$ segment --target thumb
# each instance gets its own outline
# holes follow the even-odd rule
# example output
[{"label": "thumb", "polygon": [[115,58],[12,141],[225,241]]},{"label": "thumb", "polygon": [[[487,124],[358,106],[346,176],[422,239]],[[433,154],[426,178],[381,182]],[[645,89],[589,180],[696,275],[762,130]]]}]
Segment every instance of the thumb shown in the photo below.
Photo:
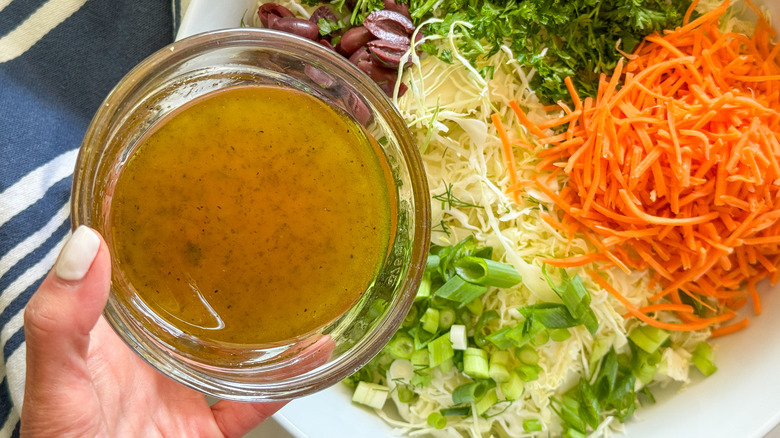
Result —
[{"label": "thumb", "polygon": [[91,385],[82,385],[90,380],[86,364],[91,330],[95,325],[106,303],[110,284],[110,257],[106,244],[97,232],[85,226],[79,226],[64,246],[54,267],[29,301],[24,314],[24,326],[27,349],[27,370],[24,408],[28,408],[28,403],[37,404],[40,399],[62,402],[57,393],[68,391],[91,390]]}]

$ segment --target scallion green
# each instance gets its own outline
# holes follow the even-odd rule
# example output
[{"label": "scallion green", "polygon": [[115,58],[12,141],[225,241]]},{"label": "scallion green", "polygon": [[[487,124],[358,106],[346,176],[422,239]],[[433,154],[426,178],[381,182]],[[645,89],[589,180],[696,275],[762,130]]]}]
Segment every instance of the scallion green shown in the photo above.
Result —
[{"label": "scallion green", "polygon": [[439,320],[438,322],[439,328],[445,330],[450,328],[453,324],[455,322],[456,316],[455,310],[450,308],[443,308],[439,310]]},{"label": "scallion green", "polygon": [[445,408],[440,410],[441,414],[445,416],[466,416],[470,414],[471,410],[470,406],[463,406],[461,407]]},{"label": "scallion green", "polygon": [[415,368],[427,368],[430,364],[429,352],[425,349],[421,349],[414,352],[412,355],[410,360]]},{"label": "scallion green", "polygon": [[435,339],[428,344],[429,360],[429,366],[432,368],[437,366],[448,359],[452,358],[454,354],[452,344],[449,339],[449,332]]},{"label": "scallion green", "polygon": [[711,346],[705,341],[701,341],[697,345],[692,356],[691,361],[703,375],[708,376],[712,375],[713,373],[717,371],[717,367],[713,361],[713,354]]},{"label": "scallion green", "polygon": [[422,329],[430,333],[436,333],[438,329],[439,325],[439,310],[429,307],[420,319]]},{"label": "scallion green", "polygon": [[487,394],[475,403],[474,407],[478,415],[483,415],[490,408],[497,403],[498,399],[495,389],[491,389],[486,393]]},{"label": "scallion green", "polygon": [[643,325],[635,328],[628,335],[629,339],[638,347],[648,353],[652,354],[665,342],[669,339],[670,335],[668,332],[659,328],[647,325]]},{"label": "scallion green", "polygon": [[539,355],[537,351],[532,347],[528,346],[524,346],[516,349],[516,356],[521,363],[528,365],[534,365],[538,364],[539,360]]},{"label": "scallion green", "polygon": [[489,378],[489,371],[488,356],[486,351],[480,348],[473,348],[469,347],[464,352],[464,373],[474,378],[485,379]]},{"label": "scallion green", "polygon": [[447,420],[439,411],[434,411],[428,415],[427,420],[427,424],[437,429],[442,429],[447,425]]},{"label": "scallion green", "polygon": [[510,378],[510,374],[507,368],[509,360],[509,351],[496,351],[490,354],[489,367],[489,377],[498,383],[507,382]]},{"label": "scallion green", "polygon": [[469,403],[477,401],[484,397],[490,387],[488,384],[483,381],[473,381],[459,386],[453,390],[452,396],[453,404],[457,405],[465,403]]},{"label": "scallion green", "polygon": [[540,420],[536,419],[525,419],[523,422],[523,428],[525,432],[537,432],[542,431],[542,424]]},{"label": "scallion green", "polygon": [[487,291],[487,287],[482,285],[471,283],[456,275],[449,279],[440,287],[434,293],[434,295],[457,303],[457,307],[462,307],[479,297]]},{"label": "scallion green", "polygon": [[479,257],[467,256],[459,258],[454,264],[457,274],[472,283],[504,288],[515,286],[521,281],[521,276],[513,266],[503,263]]},{"label": "scallion green", "polygon": [[431,279],[429,274],[425,274],[422,279],[415,298],[415,302],[423,300],[429,297],[431,293]]},{"label": "scallion green", "polygon": [[397,395],[399,400],[403,403],[409,403],[413,401],[415,396],[414,392],[408,385],[402,384],[397,384]]},{"label": "scallion green", "polygon": [[516,371],[522,380],[526,382],[537,380],[542,368],[537,365],[527,364],[517,366]]},{"label": "scallion green", "polygon": [[412,338],[405,334],[399,332],[390,343],[389,346],[390,352],[394,357],[404,359],[410,359],[415,350],[414,346],[414,342]]},{"label": "scallion green", "polygon": [[519,399],[523,395],[524,389],[524,382],[516,372],[510,372],[510,376],[508,381],[500,383],[500,388],[502,393],[506,399],[510,401]]},{"label": "scallion green", "polygon": [[550,339],[555,342],[563,342],[571,337],[571,332],[565,328],[560,329],[550,329],[549,332]]},{"label": "scallion green", "polygon": [[474,299],[466,304],[466,308],[473,314],[476,315],[480,315],[482,314],[484,309],[484,305],[480,297]]}]

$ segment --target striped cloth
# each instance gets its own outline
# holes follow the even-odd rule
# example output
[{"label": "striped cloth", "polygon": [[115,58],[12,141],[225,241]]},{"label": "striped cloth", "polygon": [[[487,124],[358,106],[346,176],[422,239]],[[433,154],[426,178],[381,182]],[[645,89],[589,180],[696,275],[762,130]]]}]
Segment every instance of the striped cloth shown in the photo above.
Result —
[{"label": "striped cloth", "polygon": [[117,81],[143,58],[172,41],[180,9],[179,0],[120,0],[0,0],[0,347],[3,359],[0,364],[0,438],[18,436],[20,411],[24,385],[25,349],[22,325],[24,305],[53,265],[63,242],[70,232],[69,203],[72,175],[78,148],[92,115]]}]

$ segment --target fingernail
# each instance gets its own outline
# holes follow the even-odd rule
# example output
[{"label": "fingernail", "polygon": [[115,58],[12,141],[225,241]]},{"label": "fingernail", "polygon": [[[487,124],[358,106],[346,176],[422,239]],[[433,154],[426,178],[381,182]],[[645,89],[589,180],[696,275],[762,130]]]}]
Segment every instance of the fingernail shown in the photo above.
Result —
[{"label": "fingernail", "polygon": [[56,274],[60,279],[68,281],[75,281],[80,280],[85,276],[96,256],[100,246],[100,239],[96,233],[86,226],[80,225],[73,233],[71,237],[64,246],[57,261],[55,270]]}]

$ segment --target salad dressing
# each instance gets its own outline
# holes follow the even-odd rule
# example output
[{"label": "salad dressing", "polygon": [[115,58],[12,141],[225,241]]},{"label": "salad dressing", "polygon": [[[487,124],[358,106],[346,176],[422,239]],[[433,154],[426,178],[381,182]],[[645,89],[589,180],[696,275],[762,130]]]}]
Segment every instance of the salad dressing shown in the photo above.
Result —
[{"label": "salad dressing", "polygon": [[246,86],[209,93],[163,120],[142,142],[126,164],[116,184],[110,214],[110,245],[115,264],[141,300],[175,329],[202,339],[224,343],[260,345],[291,340],[332,322],[349,309],[370,284],[386,254],[394,225],[395,187],[382,151],[367,137],[360,126],[339,111],[304,93],[275,87]]}]

